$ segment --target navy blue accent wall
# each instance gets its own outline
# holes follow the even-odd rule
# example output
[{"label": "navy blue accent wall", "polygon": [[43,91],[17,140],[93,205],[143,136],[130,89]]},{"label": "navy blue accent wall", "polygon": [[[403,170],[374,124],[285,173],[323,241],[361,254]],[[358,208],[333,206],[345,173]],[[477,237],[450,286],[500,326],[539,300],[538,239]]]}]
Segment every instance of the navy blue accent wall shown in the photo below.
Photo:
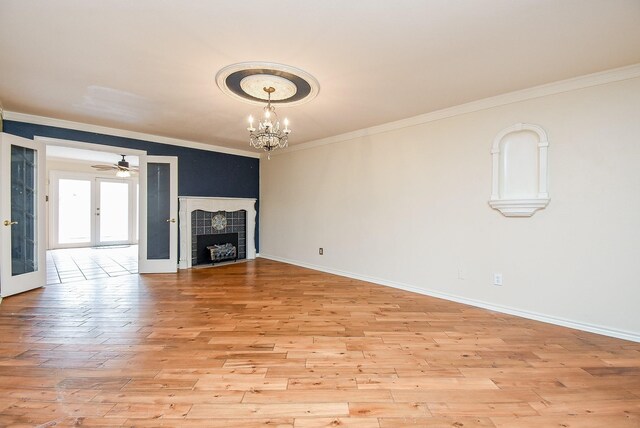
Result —
[{"label": "navy blue accent wall", "polygon": [[[3,132],[31,139],[35,136],[54,138],[142,150],[146,151],[148,155],[169,156],[178,156],[178,165],[179,195],[184,196],[231,197],[248,198],[259,198],[259,159],[171,145],[157,143],[141,140],[35,124],[5,120],[3,124]],[[256,217],[256,250],[259,248],[259,233],[258,220]]]}]

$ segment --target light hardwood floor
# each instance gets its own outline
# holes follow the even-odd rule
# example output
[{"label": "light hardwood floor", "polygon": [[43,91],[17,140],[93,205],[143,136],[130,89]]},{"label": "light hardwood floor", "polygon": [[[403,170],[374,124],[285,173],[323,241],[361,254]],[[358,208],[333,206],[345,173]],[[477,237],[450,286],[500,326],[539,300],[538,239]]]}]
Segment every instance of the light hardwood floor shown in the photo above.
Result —
[{"label": "light hardwood floor", "polygon": [[177,274],[130,276],[93,280],[79,288],[78,283],[59,284],[5,299],[0,306],[0,426],[281,427],[403,427],[407,426],[502,427],[640,427],[640,344],[610,338],[540,323],[266,260],[259,260],[209,269],[195,269]]}]

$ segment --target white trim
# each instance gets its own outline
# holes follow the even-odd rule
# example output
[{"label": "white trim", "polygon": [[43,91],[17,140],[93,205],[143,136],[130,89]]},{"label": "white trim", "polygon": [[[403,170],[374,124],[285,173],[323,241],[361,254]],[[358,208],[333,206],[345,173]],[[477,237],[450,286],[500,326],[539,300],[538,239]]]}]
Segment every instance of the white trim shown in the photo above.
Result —
[{"label": "white trim", "polygon": [[[274,156],[287,153],[335,143],[357,138],[391,131],[505,105],[551,95],[640,77],[640,63],[628,66],[572,78],[478,100],[404,119],[308,142],[292,145],[285,149],[273,152]],[[4,110],[3,119],[8,120],[63,128],[147,141],[163,144],[178,146],[255,158],[263,158],[263,153],[242,150],[137,132],[52,118],[9,111]]]},{"label": "white trim", "polygon": [[83,123],[51,118],[40,116],[8,111],[4,111],[3,116],[4,120],[8,120],[33,124],[63,128],[133,139],[163,144],[209,151],[254,158],[260,158],[261,153],[201,143],[191,141],[126,130]]},{"label": "white trim", "polygon": [[506,217],[530,217],[537,211],[546,207],[549,204],[550,198],[535,198],[533,199],[493,199],[488,202],[490,207],[499,211]]},{"label": "white trim", "polygon": [[[34,140],[42,141],[46,145],[62,146],[67,147],[89,150],[112,153],[120,155],[120,154],[136,156],[143,156],[147,154],[147,152],[143,150],[133,149],[124,147],[114,146],[92,143],[87,143],[79,141],[46,137],[34,135]],[[139,159],[139,163],[143,162]]]},{"label": "white trim", "polygon": [[640,343],[640,334],[571,320],[505,306],[497,305],[491,303],[418,287],[414,285],[367,276],[297,261],[261,253],[261,258],[277,261],[336,275],[373,283],[419,294],[443,299],[493,311],[551,324],[612,337]]},{"label": "white trim", "polygon": [[290,146],[286,149],[273,152],[272,156],[303,150],[396,130],[483,110],[551,95],[640,77],[640,63],[628,66],[582,76],[499,95],[463,104],[404,119],[354,131]]}]

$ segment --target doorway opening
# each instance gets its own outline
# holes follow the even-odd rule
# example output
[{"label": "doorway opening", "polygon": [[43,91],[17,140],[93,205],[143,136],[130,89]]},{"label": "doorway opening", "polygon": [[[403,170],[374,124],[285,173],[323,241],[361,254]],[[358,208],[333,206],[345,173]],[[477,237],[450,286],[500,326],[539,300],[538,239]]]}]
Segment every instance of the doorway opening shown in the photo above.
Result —
[{"label": "doorway opening", "polygon": [[[52,284],[124,275],[138,272],[139,207],[139,182],[137,174],[133,173],[128,177],[117,176],[118,169],[111,171],[97,170],[93,165],[116,165],[121,155],[115,152],[90,150],[52,145],[47,145],[48,202],[47,207],[47,283]],[[126,159],[133,166],[139,165],[139,157],[131,155]]]},{"label": "doorway opening", "polygon": [[[123,244],[125,226],[112,220],[123,212],[119,207],[109,214],[111,221],[93,226],[98,213],[97,208],[92,214],[93,218],[84,229],[84,236],[67,231],[62,233],[68,238],[72,234],[70,248],[107,248],[103,246],[84,247],[80,244],[89,240],[89,245],[108,244],[112,247],[116,245],[136,245],[131,238],[134,233],[139,242],[137,246],[137,270],[142,273],[175,273],[178,265],[178,158],[174,156],[162,156],[148,155],[146,151],[142,150],[36,136],[31,139],[0,132],[0,213],[4,219],[0,235],[0,298],[11,296],[46,285],[47,261],[47,252],[56,249],[55,244],[60,245],[57,237],[51,238],[52,233],[60,234],[59,225],[54,218],[59,212],[59,208],[52,211],[53,200],[50,196],[49,170],[54,168],[55,151],[64,152],[63,160],[75,164],[65,173],[83,173],[82,168],[91,168],[91,158],[77,158],[69,154],[82,150],[83,155],[92,156],[97,153],[116,155],[119,159],[113,161],[118,170],[130,164],[123,156],[138,156],[140,172],[137,191],[139,207],[132,214],[135,203],[127,204],[127,216],[134,219],[126,228],[126,235],[131,239]],[[103,194],[111,194],[111,198],[104,199],[114,203],[113,194],[121,196],[125,193],[122,187],[103,186],[98,173],[92,171]],[[125,174],[115,174],[101,178],[113,180]],[[76,194],[78,200],[83,200],[86,208],[86,198]],[[97,207],[98,202],[90,202],[91,210]],[[128,190],[126,195],[134,199],[132,191]],[[91,201],[97,200],[96,194],[91,194]],[[124,204],[125,198],[119,198],[119,205]],[[51,164],[46,161],[48,152]]]}]

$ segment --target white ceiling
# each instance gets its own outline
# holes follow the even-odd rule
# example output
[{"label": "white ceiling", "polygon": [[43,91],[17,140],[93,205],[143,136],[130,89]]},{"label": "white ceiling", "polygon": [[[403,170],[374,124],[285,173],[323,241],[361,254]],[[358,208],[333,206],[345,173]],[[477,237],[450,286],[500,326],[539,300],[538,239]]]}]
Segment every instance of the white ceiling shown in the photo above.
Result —
[{"label": "white ceiling", "polygon": [[247,61],[277,62],[304,69],[318,79],[321,88],[318,97],[306,105],[277,109],[290,119],[293,132],[289,140],[292,145],[425,113],[507,92],[640,62],[640,1],[636,0],[290,0],[283,1],[129,0],[91,1],[81,0],[2,0],[0,11],[0,98],[5,110],[100,125],[240,149],[248,148],[245,118],[260,109],[225,96],[215,84],[215,73],[228,64]]}]

